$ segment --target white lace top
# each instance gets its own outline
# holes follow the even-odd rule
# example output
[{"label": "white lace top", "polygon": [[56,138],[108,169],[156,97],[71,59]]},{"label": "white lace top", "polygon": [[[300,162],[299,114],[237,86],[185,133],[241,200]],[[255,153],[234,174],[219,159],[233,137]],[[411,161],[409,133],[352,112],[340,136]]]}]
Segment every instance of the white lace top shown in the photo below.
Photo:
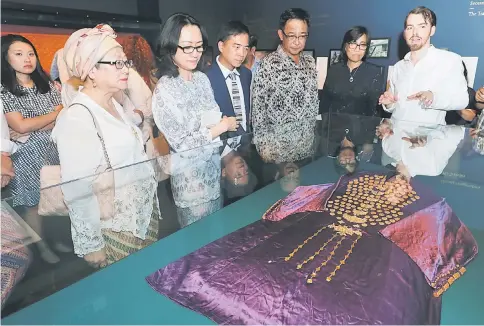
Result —
[{"label": "white lace top", "polygon": [[117,231],[131,232],[137,237],[144,240],[153,210],[153,199],[158,206],[156,195],[156,183],[152,166],[144,150],[141,132],[125,114],[121,106],[113,100],[122,121],[115,118],[81,91],[74,99],[72,103],[81,103],[89,108],[97,120],[114,172],[115,197],[114,202],[114,217],[101,220],[98,199],[93,190],[94,174],[105,169],[107,165],[100,140],[91,115],[87,109],[79,105],[74,105],[63,110],[59,115],[52,133],[52,138],[57,144],[61,166],[62,182],[82,178],[61,186],[69,210],[74,248],[75,253],[81,257],[104,247],[104,242],[101,230],[107,228]]},{"label": "white lace top", "polygon": [[158,128],[165,136],[170,146],[171,155],[158,159],[165,168],[166,172],[170,174],[174,201],[177,206],[184,208],[200,205],[216,199],[220,197],[220,168],[219,142],[212,140],[210,131],[207,127],[202,125],[202,116],[208,112],[219,113],[220,109],[214,98],[214,94],[207,76],[200,72],[194,72],[192,81],[186,81],[180,76],[173,78],[165,76],[159,79],[154,92],[152,100],[153,117]]}]

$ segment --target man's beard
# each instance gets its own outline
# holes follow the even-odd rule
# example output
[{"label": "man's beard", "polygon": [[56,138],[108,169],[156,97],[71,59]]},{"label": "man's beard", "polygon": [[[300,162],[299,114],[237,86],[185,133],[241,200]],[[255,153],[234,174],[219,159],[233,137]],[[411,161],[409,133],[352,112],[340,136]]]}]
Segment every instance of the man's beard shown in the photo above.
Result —
[{"label": "man's beard", "polygon": [[412,44],[409,46],[412,51],[417,51],[423,48],[424,44]]},{"label": "man's beard", "polygon": [[423,47],[425,43],[426,42],[422,42],[422,38],[419,38],[420,42],[421,43],[412,43],[412,39],[409,40],[408,44],[407,44],[412,51],[417,51],[423,48]]}]

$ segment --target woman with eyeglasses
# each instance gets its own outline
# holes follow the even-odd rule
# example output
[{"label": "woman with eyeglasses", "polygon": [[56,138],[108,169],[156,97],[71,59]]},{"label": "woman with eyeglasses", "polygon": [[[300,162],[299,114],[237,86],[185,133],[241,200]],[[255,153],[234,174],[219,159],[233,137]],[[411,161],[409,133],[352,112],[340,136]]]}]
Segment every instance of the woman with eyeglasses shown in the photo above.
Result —
[{"label": "woman with eyeglasses", "polygon": [[320,102],[320,113],[339,113],[368,116],[379,116],[380,112],[378,108],[378,99],[380,95],[384,90],[385,84],[383,78],[383,71],[382,67],[366,62],[366,56],[368,52],[370,41],[368,30],[364,27],[360,26],[356,26],[346,32],[343,39],[342,46],[342,60],[334,65],[330,66],[322,92]]},{"label": "woman with eyeglasses", "polygon": [[[70,72],[69,87],[62,87],[73,94],[66,94],[65,98],[70,99],[63,112],[58,118],[52,136],[58,147],[62,177],[62,181],[78,180],[61,186],[65,201],[69,211],[75,253],[86,260],[91,266],[97,268],[106,266],[156,241],[158,233],[159,207],[156,193],[157,183],[154,178],[154,172],[145,152],[141,130],[128,118],[121,105],[114,99],[114,95],[128,88],[128,78],[132,61],[128,60],[111,27],[107,25],[99,25],[94,28],[80,30],[71,35],[62,52]],[[112,205],[112,214],[104,214],[106,205]],[[97,189],[106,189],[109,191],[97,191]],[[109,198],[114,192],[114,198]]]},{"label": "woman with eyeglasses", "polygon": [[222,117],[221,111],[215,100],[209,79],[201,70],[201,57],[207,45],[207,37],[204,30],[196,19],[186,14],[178,13],[168,18],[160,34],[157,57],[158,63],[157,75],[159,79],[154,92],[152,109],[155,122],[168,141],[173,158],[181,160],[175,165],[172,160],[171,181],[175,203],[179,209],[178,216],[179,224],[183,227],[197,220],[221,207],[220,184],[220,155],[211,143],[226,131],[236,131],[238,126],[235,117]]},{"label": "woman with eyeglasses", "polygon": [[[346,32],[343,39],[341,60],[330,66],[320,98],[320,111],[325,121],[329,114],[329,120],[327,124],[329,128],[328,141],[321,144],[327,147],[322,148],[324,154],[337,157],[345,141],[357,142],[357,159],[367,161],[378,159],[374,156],[374,131],[379,122],[378,118],[370,118],[381,116],[378,104],[379,96],[384,89],[383,68],[379,66],[366,62],[366,56],[368,52],[370,41],[369,33],[365,27],[356,26]],[[343,130],[347,130],[346,134],[360,135],[359,139],[333,137],[334,132],[338,133]]]}]

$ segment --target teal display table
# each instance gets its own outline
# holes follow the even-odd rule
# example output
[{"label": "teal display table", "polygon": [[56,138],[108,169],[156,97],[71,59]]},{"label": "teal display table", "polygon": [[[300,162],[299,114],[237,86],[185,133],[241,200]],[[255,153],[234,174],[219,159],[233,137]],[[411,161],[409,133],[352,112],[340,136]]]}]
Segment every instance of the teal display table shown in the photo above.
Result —
[{"label": "teal display table", "polygon": [[[145,280],[146,276],[209,243],[259,219],[262,215],[274,202],[287,195],[276,182],[237,202],[161,240],[147,248],[128,257],[2,320],[4,325],[21,324],[109,324],[113,325],[136,324],[213,324],[209,319],[181,306],[152,290]],[[484,272],[484,259],[481,255],[469,265],[468,272],[444,294],[443,301],[442,324],[484,324],[483,304],[484,300],[484,283],[482,279]],[[439,177],[420,179],[434,188],[438,194],[445,197],[458,215],[469,227],[479,243],[480,248],[484,248],[484,220],[482,211],[477,209],[481,204],[484,197],[482,189],[457,189],[454,185],[441,182]],[[331,183],[338,180],[331,159],[322,158],[301,169],[301,185]],[[366,170],[376,170],[382,167],[366,166]]]}]

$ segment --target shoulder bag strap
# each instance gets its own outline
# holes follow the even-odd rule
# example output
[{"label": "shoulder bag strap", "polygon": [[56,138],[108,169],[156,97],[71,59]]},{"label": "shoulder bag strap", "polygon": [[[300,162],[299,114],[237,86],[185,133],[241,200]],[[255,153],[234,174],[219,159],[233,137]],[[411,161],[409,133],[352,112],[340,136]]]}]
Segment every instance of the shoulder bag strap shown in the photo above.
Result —
[{"label": "shoulder bag strap", "polygon": [[79,105],[82,106],[87,109],[91,116],[93,120],[95,127],[97,131],[97,135],[101,143],[106,161],[108,165],[108,169],[112,169],[112,167],[107,151],[104,140],[102,136],[101,128],[100,128],[98,123],[95,117],[90,109],[86,106],[80,103],[74,103],[69,106],[70,107],[71,107],[75,105]]}]

